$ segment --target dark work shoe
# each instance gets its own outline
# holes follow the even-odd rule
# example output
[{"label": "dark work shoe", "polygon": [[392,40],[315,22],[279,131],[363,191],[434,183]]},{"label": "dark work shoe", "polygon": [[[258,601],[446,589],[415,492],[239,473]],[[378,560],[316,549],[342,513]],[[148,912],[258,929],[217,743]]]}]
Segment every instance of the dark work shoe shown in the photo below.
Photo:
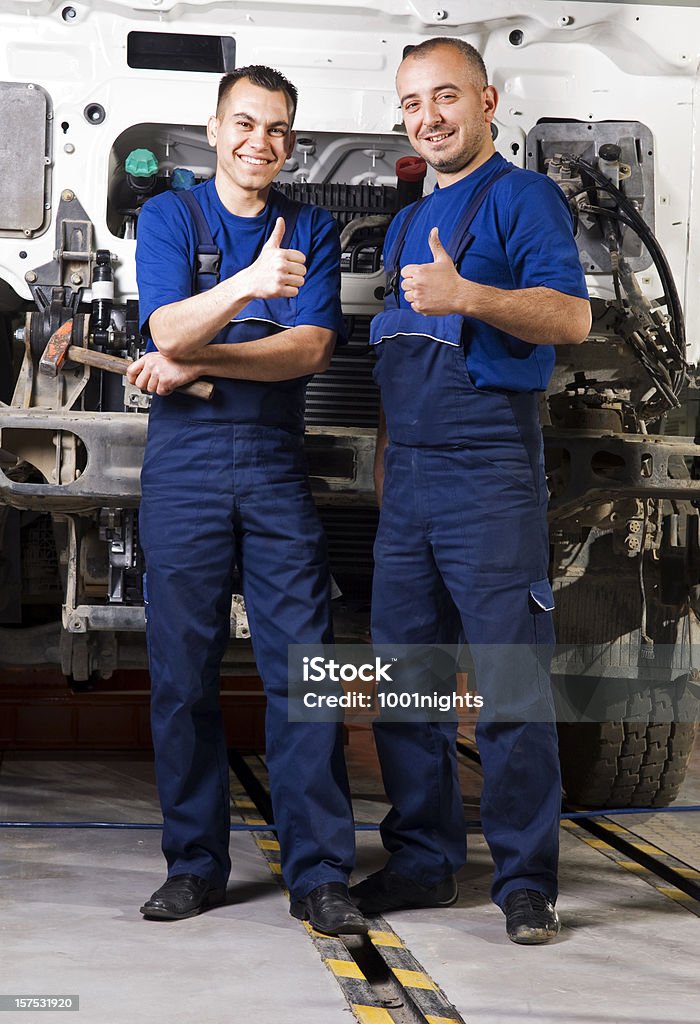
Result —
[{"label": "dark work shoe", "polygon": [[225,889],[215,887],[208,881],[194,874],[181,874],[169,878],[145,903],[139,910],[145,917],[151,919],[178,920],[192,917],[212,906],[223,903],[225,896]]},{"label": "dark work shoe", "polygon": [[355,935],[368,933],[368,924],[356,907],[350,900],[347,885],[340,882],[324,883],[313,890],[302,900],[291,902],[290,913],[295,919],[308,920],[316,931],[329,935],[350,934]]},{"label": "dark work shoe", "polygon": [[375,915],[402,909],[435,908],[449,907],[454,904],[458,897],[458,884],[454,875],[448,875],[433,886],[427,886],[387,868],[372,874],[350,889],[350,896],[364,914]]},{"label": "dark work shoe", "polygon": [[560,927],[559,919],[553,903],[541,891],[530,889],[520,889],[512,892],[505,899],[503,909],[506,916],[506,930],[509,938],[514,942],[521,944],[537,944],[544,943],[552,939],[559,933]]}]

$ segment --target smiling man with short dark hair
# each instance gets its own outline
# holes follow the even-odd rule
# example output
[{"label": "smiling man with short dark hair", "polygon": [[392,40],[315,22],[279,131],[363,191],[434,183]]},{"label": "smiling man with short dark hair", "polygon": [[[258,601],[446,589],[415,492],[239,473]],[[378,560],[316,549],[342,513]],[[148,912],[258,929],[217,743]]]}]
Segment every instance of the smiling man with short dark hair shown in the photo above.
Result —
[{"label": "smiling man with short dark hair", "polygon": [[[367,924],[348,898],[347,883],[354,857],[354,835],[340,724],[288,722],[288,644],[331,642],[330,581],[324,536],[312,499],[303,455],[304,395],[308,376],[326,369],[342,324],[339,296],[339,243],[335,222],[325,210],[292,202],[270,186],[294,148],[293,120],[297,90],[277,71],[257,66],[238,70],[222,80],[217,113],[208,120],[207,136],[217,155],[216,177],[195,187],[186,201],[169,191],[146,203],[138,224],[137,265],[142,330],[152,338],[152,350],[129,368],[129,380],[154,394],[142,479],[140,537],[146,560],[147,629],[152,690],[152,724],[158,786],[164,818],[163,847],[169,879],[140,909],[147,918],[183,919],[223,900],[230,869],[228,761],[218,696],[220,663],[229,639],[233,571],[240,573],[255,655],[267,696],[266,754],[284,878],[291,894],[291,913],[326,933],[365,933]],[[173,389],[203,375],[215,382],[214,399],[204,404]]]}]

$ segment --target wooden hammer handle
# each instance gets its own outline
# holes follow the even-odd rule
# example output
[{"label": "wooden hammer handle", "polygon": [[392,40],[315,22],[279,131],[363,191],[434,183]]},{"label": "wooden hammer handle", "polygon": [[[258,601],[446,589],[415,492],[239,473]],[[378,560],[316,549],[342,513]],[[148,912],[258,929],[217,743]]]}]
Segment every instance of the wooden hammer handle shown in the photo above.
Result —
[{"label": "wooden hammer handle", "polygon": [[[130,360],[94,350],[72,345],[67,348],[66,358],[71,361],[99,369],[124,375],[131,364]],[[200,380],[174,389],[178,392],[205,400],[211,399],[215,386],[209,382]]]}]

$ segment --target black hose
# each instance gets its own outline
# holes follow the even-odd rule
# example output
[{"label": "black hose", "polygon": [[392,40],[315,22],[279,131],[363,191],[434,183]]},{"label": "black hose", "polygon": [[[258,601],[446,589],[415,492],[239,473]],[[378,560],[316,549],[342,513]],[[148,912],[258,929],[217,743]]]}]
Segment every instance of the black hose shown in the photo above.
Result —
[{"label": "black hose", "polygon": [[604,211],[606,216],[613,216],[633,229],[645,245],[661,279],[664,292],[664,299],[671,317],[673,330],[669,333],[682,367],[673,386],[673,394],[677,396],[685,381],[687,371],[685,326],[680,300],[669,264],[659,242],[634,205],[598,168],[581,158],[573,155],[568,155],[564,158],[583,171],[602,189],[613,197],[624,216],[608,210]]}]

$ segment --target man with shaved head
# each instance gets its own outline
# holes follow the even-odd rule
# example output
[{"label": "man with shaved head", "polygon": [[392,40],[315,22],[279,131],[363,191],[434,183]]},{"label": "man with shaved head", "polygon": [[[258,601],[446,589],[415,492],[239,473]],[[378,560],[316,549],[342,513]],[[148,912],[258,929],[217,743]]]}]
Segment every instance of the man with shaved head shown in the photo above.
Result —
[{"label": "man with shaved head", "polygon": [[[537,403],[554,366],[554,345],[582,343],[590,329],[590,306],[564,194],[543,175],[513,167],[496,151],[491,130],[498,100],[479,53],[463,40],[440,37],[413,47],[398,68],[396,83],[409,142],[435,171],[438,185],[433,193],[397,214],[388,232],[383,253],[388,283],[385,310],[372,321],[371,335],[383,405],[375,474],[381,514],[376,544],[372,620],[373,640],[379,644],[456,644],[461,629],[468,642],[484,707],[476,734],[484,771],[480,818],[495,864],[492,898],[505,911],[507,935],[517,943],[548,942],[560,929],[555,909],[561,784],[548,674],[548,648],[553,643],[551,587],[548,580],[547,497]],[[380,827],[389,863],[350,891],[365,914],[376,914],[406,907],[445,907],[457,900],[456,874],[466,857],[465,831],[455,754],[455,725],[441,721],[405,722],[377,720],[375,735],[391,809]]]}]

